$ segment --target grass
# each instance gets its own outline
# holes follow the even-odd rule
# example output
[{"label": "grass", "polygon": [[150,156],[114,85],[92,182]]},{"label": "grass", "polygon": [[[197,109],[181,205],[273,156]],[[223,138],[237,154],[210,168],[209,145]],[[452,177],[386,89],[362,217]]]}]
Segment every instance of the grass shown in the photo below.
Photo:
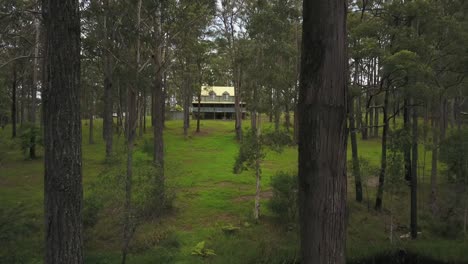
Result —
[{"label": "grass", "polygon": [[[252,196],[255,192],[255,178],[250,171],[237,175],[233,173],[233,166],[238,147],[234,137],[234,123],[229,121],[202,120],[200,134],[192,132],[186,141],[183,136],[182,123],[178,121],[167,121],[165,132],[166,176],[168,188],[176,194],[173,211],[159,219],[149,218],[139,224],[131,246],[130,263],[289,263],[297,257],[298,248],[296,231],[290,231],[277,222],[265,204],[267,200],[262,200],[260,224],[255,224],[252,218],[253,202]],[[0,163],[0,263],[42,263],[43,246],[43,162],[41,148],[37,160],[26,160],[18,147],[9,139],[10,132],[8,128],[0,132],[0,152],[6,153]],[[429,180],[421,181],[420,226],[424,227],[421,238],[415,241],[399,240],[390,245],[388,237],[389,195],[384,196],[384,211],[380,213],[367,209],[367,203],[359,204],[353,201],[353,180],[349,177],[349,215],[347,256],[352,261],[404,248],[422,255],[449,262],[468,263],[468,257],[465,253],[468,246],[466,240],[447,239],[433,234],[429,229],[431,219],[426,215]],[[85,251],[86,263],[116,263],[120,262],[121,229],[119,196],[121,191],[114,175],[121,173],[123,166],[118,164],[108,165],[104,158],[104,144],[100,137],[101,125],[97,119],[95,130],[95,145],[88,144],[88,124],[83,120],[83,178],[85,203],[101,203],[95,225],[85,230]],[[271,177],[279,170],[295,173],[297,165],[297,148],[291,146],[280,153],[269,152],[262,164],[262,190],[268,192]],[[408,190],[404,190],[391,203],[396,210],[395,220],[402,228],[396,233],[406,234],[409,221],[409,201]],[[370,139],[358,142],[360,154],[374,167],[380,163],[380,139]],[[138,139],[135,154],[137,167],[151,159],[151,134],[149,130],[142,138]],[[206,241],[206,247],[214,250],[216,256],[205,258],[191,255],[192,248],[200,241]],[[115,136],[114,146],[116,153],[124,153],[124,138]],[[226,225],[239,226],[240,230],[230,235],[225,234],[221,228]],[[426,177],[430,174],[430,154],[428,151],[424,170]],[[375,188],[369,187],[369,198],[372,207]],[[271,124],[264,122],[265,130]],[[368,175],[371,179],[377,175]]]}]

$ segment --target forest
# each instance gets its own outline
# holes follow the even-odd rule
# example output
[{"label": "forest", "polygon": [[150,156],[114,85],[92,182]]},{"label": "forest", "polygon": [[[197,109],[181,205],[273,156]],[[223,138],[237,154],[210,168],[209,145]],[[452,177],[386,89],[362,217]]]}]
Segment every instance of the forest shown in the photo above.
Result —
[{"label": "forest", "polygon": [[454,0],[0,0],[0,264],[38,264],[183,263],[354,264],[421,263],[454,264],[468,263],[468,1]]}]

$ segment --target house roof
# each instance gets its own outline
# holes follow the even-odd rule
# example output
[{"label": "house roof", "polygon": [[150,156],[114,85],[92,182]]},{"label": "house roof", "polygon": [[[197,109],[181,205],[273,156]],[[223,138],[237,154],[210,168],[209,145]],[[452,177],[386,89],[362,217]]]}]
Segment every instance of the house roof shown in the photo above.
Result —
[{"label": "house roof", "polygon": [[210,92],[214,92],[216,95],[217,96],[222,96],[226,91],[230,96],[234,96],[235,95],[235,91],[233,86],[202,86],[201,96],[209,96]]}]

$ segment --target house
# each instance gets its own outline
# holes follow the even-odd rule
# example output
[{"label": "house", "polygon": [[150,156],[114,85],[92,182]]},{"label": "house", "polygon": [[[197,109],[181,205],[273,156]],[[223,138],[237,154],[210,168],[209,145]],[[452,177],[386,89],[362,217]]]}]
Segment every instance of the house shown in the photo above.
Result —
[{"label": "house", "polygon": [[[202,86],[201,95],[200,107],[200,111],[201,119],[235,119],[235,92],[234,87],[230,86]],[[192,116],[194,119],[197,118],[198,110],[198,96],[194,96],[191,109]],[[246,111],[244,102],[240,102],[242,115],[242,118],[245,118]]]}]

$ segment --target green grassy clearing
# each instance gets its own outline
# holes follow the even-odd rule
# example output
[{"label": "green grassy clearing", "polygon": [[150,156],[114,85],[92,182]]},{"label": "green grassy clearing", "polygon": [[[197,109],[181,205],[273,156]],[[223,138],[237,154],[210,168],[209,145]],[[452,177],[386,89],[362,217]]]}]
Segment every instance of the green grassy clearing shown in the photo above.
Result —
[{"label": "green grassy clearing", "polygon": [[[239,175],[233,174],[232,169],[238,146],[234,138],[234,122],[203,120],[200,135],[192,132],[188,140],[184,140],[181,121],[167,121],[165,130],[166,166],[167,186],[176,193],[173,212],[159,219],[148,219],[138,226],[131,248],[130,263],[282,263],[293,260],[297,254],[297,237],[295,231],[289,231],[277,222],[265,204],[268,200],[270,179],[278,170],[296,172],[297,151],[295,147],[286,148],[282,153],[269,152],[263,164],[262,188],[264,197],[261,212],[263,216],[259,224],[254,224],[252,218],[254,187],[255,180],[251,172],[247,171]],[[6,154],[0,164],[0,238],[2,245],[0,249],[0,263],[41,263],[43,246],[43,159],[27,160],[14,144],[0,145]],[[372,210],[375,189],[371,183],[376,175],[369,175],[369,197],[364,195],[366,201],[362,204],[355,203],[353,180],[349,178],[349,198],[348,259],[353,260],[363,258],[398,248],[407,248],[418,253],[447,261],[468,262],[466,251],[468,244],[465,240],[452,240],[439,237],[429,231],[430,221],[427,205],[430,169],[430,152],[426,152],[426,165],[422,164],[423,150],[421,145],[420,184],[420,209],[419,219],[422,230],[421,238],[416,241],[398,240],[391,246],[388,237],[389,211],[389,195],[384,196],[384,211],[378,214]],[[99,119],[95,128],[95,145],[88,145],[88,124],[83,121],[83,174],[85,205],[88,197],[103,193],[102,207],[95,225],[85,230],[86,263],[116,263],[120,260],[121,224],[119,219],[120,209],[115,185],[103,174],[110,173],[104,159],[104,145],[100,135],[101,129]],[[391,202],[395,215],[395,221],[401,228],[395,232],[405,234],[409,223],[409,188],[403,188],[402,194]],[[358,142],[360,155],[369,160],[371,166],[378,166],[380,159],[380,138]],[[150,130],[138,141],[135,153],[136,165],[151,159],[151,154],[146,151],[151,143]],[[217,255],[206,259],[190,254],[193,247],[200,241],[206,241],[206,247],[214,250]],[[240,231],[231,235],[224,234],[221,227],[229,224],[241,227]],[[116,152],[123,153],[123,138],[116,136],[114,142]],[[10,132],[8,128],[0,132],[0,138],[5,142],[9,142]],[[371,209],[367,210],[367,200],[370,200]],[[264,122],[264,129],[268,129],[270,123]],[[122,169],[116,164],[116,173]]]}]

